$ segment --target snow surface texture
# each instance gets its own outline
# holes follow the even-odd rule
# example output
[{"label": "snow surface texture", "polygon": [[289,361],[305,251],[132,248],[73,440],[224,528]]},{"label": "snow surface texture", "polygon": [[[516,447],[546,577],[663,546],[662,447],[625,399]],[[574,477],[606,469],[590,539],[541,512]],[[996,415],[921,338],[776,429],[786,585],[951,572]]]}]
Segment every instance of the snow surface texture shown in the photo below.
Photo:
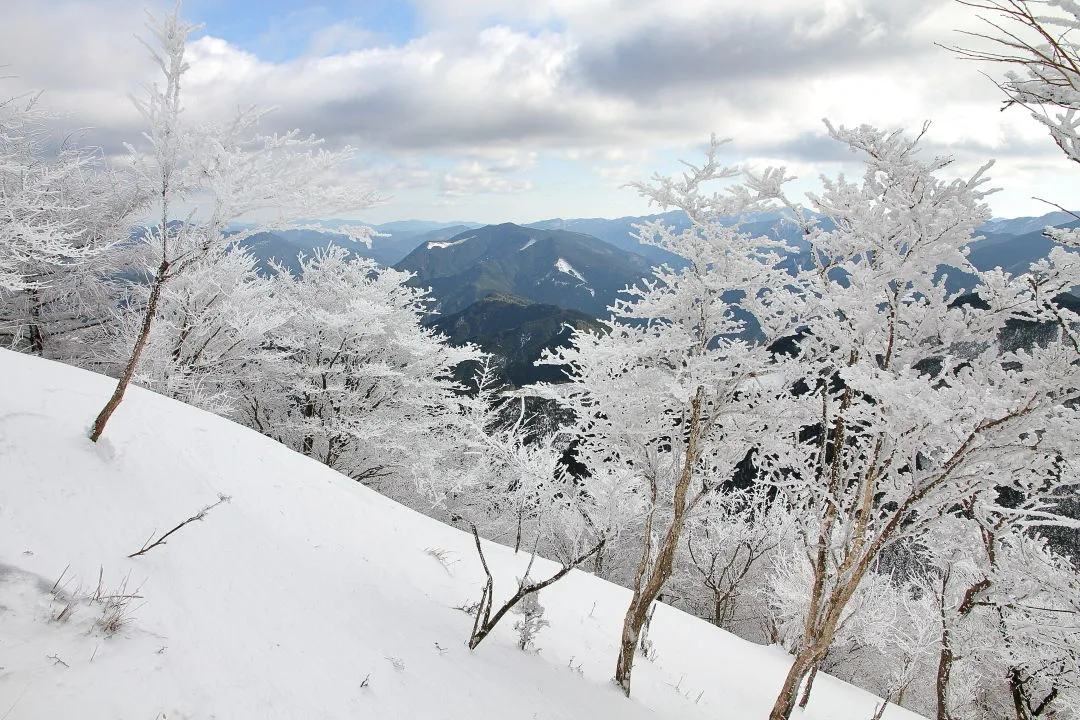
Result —
[{"label": "snow surface texture", "polygon": [[[113,381],[74,368],[0,350],[0,671],[0,719],[60,718],[91,720],[327,718],[753,719],[766,717],[790,659],[780,649],[752,645],[666,605],[658,608],[650,635],[657,657],[635,667],[633,700],[626,700],[610,681],[628,591],[578,571],[540,593],[548,622],[535,640],[540,652],[518,651],[512,621],[506,621],[474,652],[465,646],[472,619],[456,607],[479,599],[482,574],[470,536],[412,511],[250,430],[136,387],[131,388],[97,447],[85,438],[86,427],[112,388]],[[834,678],[819,676],[804,719],[866,720],[874,712],[876,698]],[[508,596],[529,558],[489,543],[486,552],[496,578],[496,602]],[[127,622],[110,636],[101,626],[107,600],[91,601],[100,577],[105,593],[137,595],[123,615]],[[156,537],[215,501],[221,493],[232,497],[140,558],[128,559],[154,532]],[[884,716],[892,720],[918,717],[892,706]],[[555,568],[539,560],[532,573],[539,578]]]}]

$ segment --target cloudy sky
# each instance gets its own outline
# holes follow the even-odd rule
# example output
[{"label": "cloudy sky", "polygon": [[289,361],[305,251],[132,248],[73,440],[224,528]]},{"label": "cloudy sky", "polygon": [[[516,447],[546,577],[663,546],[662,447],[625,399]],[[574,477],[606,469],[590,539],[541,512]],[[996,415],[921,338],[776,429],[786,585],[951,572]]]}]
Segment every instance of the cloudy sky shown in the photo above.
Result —
[{"label": "cloudy sky", "polygon": [[[277,131],[297,127],[324,137],[332,147],[349,144],[361,149],[364,172],[390,201],[356,216],[374,223],[407,218],[493,222],[641,214],[649,209],[624,183],[676,170],[679,157],[694,160],[712,132],[731,139],[726,160],[788,166],[809,190],[819,174],[854,169],[848,153],[825,137],[822,121],[917,129],[930,119],[928,152],[953,155],[955,174],[969,173],[987,159],[996,158],[991,206],[998,216],[1037,215],[1053,209],[1032,199],[1032,195],[1073,205],[1080,189],[1080,169],[1066,162],[1040,127],[1019,108],[1000,113],[1001,96],[979,68],[934,45],[958,43],[957,29],[977,27],[972,11],[949,0],[344,0],[322,2],[291,0],[187,0],[182,14],[205,25],[189,45],[184,101],[192,119],[222,119],[243,105],[275,107],[266,123]],[[135,36],[145,34],[140,0],[2,0],[0,10],[0,97],[41,88],[46,106],[63,113],[62,132],[85,129],[82,139],[115,154],[141,130],[128,95],[154,78],[154,66]]]}]

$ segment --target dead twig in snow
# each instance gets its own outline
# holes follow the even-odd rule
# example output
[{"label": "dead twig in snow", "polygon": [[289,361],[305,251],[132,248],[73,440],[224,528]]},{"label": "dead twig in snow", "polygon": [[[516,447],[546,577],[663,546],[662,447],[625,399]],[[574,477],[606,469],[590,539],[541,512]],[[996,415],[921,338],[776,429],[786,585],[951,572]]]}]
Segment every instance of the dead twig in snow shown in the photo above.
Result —
[{"label": "dead twig in snow", "polygon": [[208,512],[219,505],[231,501],[231,496],[219,493],[217,502],[208,505],[202,508],[199,512],[180,523],[172,529],[158,538],[157,540],[151,543],[152,533],[140,550],[127,556],[128,558],[132,558],[140,556],[157,546],[165,544],[167,538],[185,526],[193,522],[203,520]]}]

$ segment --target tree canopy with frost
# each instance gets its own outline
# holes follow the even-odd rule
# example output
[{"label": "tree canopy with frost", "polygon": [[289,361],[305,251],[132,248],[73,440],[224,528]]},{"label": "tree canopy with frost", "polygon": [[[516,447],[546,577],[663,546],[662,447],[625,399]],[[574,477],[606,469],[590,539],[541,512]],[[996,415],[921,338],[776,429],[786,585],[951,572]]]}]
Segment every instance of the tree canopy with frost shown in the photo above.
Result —
[{"label": "tree canopy with frost", "polygon": [[9,347],[52,357],[63,357],[71,335],[109,315],[109,267],[106,262],[109,249],[127,238],[128,224],[146,200],[146,193],[136,186],[130,173],[107,166],[99,152],[66,141],[56,153],[48,150],[50,114],[40,107],[40,94],[0,100],[0,342]]},{"label": "tree canopy with frost", "polygon": [[[774,239],[746,234],[723,219],[734,214],[759,210],[786,178],[780,171],[760,177],[758,186],[739,186],[707,196],[701,187],[736,176],[739,171],[719,164],[715,139],[703,165],[691,166],[681,178],[657,178],[637,189],[663,208],[675,207],[687,213],[691,226],[680,233],[658,221],[644,224],[638,230],[639,239],[685,258],[687,265],[680,269],[661,266],[642,286],[626,290],[629,299],[615,302],[605,332],[573,331],[571,347],[550,352],[542,362],[567,366],[570,383],[550,387],[546,392],[573,413],[578,457],[587,470],[586,488],[624,487],[636,502],[627,520],[640,528],[639,555],[631,582],[633,596],[624,621],[615,680],[628,695],[634,658],[649,609],[671,576],[684,525],[696,508],[728,478],[769,430],[773,403],[778,399],[779,386],[769,380],[775,361],[766,344],[796,331],[795,315],[779,313],[776,298],[789,295],[784,288],[790,277],[779,267],[786,245]],[[754,338],[745,317],[752,311],[765,338]]]},{"label": "tree canopy with frost", "polygon": [[426,293],[403,284],[409,275],[348,254],[345,248],[332,246],[300,261],[298,277],[279,266],[271,281],[264,313],[277,320],[268,332],[265,353],[249,362],[236,390],[243,422],[355,479],[377,485],[382,478],[413,481],[445,466],[441,455],[459,441],[459,389],[451,376],[457,364],[480,357],[472,347],[453,348],[420,322]]},{"label": "tree canopy with frost", "polygon": [[[195,125],[184,120],[181,83],[188,66],[184,58],[187,37],[200,28],[179,18],[179,5],[161,18],[151,17],[148,27],[156,45],[146,44],[162,74],[163,86],[151,85],[134,102],[144,121],[146,148],[130,147],[139,180],[154,199],[154,225],[145,228],[142,239],[153,249],[155,268],[143,302],[144,311],[134,342],[113,394],[95,420],[90,435],[96,442],[136,371],[158,312],[165,284],[196,264],[207,262],[224,248],[259,232],[293,226],[294,220],[327,212],[364,207],[378,200],[373,190],[343,182],[334,174],[352,159],[356,151],[348,147],[335,151],[324,150],[322,140],[295,130],[282,134],[262,134],[257,127],[265,112],[254,108],[243,109],[227,123]],[[269,214],[270,220],[256,219],[252,227],[228,234],[229,223],[253,213]],[[339,232],[366,241],[368,228],[338,228]]]},{"label": "tree canopy with frost", "polygon": [[[798,515],[812,583],[802,637],[771,720],[790,717],[802,680],[811,679],[832,644],[851,598],[885,550],[902,538],[918,538],[971,497],[980,498],[973,512],[980,516],[1003,515],[1018,523],[1052,522],[1061,496],[1075,491],[1080,388],[1080,356],[1066,331],[1046,345],[1004,353],[994,339],[1007,319],[1041,311],[1037,283],[996,270],[980,273],[967,262],[966,249],[979,225],[987,219],[985,166],[967,179],[943,180],[936,176],[950,164],[949,158],[922,157],[917,137],[865,127],[828,127],[830,135],[860,155],[865,166],[861,181],[823,179],[823,192],[808,195],[813,215],[783,199],[803,222],[810,247],[810,269],[799,275],[796,285],[806,327],[796,342],[799,374],[787,378],[791,388],[786,415],[803,418],[804,425],[794,435],[763,437],[759,456],[773,483]],[[977,276],[977,298],[947,291],[942,265]],[[1005,491],[1026,500],[1010,507],[998,500]]]}]

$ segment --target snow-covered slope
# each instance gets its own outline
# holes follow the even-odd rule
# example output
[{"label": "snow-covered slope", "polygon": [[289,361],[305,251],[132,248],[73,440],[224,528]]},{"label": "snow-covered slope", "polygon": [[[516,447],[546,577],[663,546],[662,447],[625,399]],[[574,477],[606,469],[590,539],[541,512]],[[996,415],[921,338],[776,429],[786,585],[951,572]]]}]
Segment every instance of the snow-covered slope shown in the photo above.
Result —
[{"label": "snow-covered slope", "polygon": [[[635,669],[634,700],[626,700],[609,681],[627,591],[577,571],[541,594],[551,626],[538,635],[539,654],[516,649],[511,617],[474,652],[464,645],[472,619],[456,607],[478,599],[482,574],[469,536],[406,509],[250,430],[135,387],[130,390],[98,447],[85,440],[85,428],[111,389],[111,380],[57,364],[0,350],[0,717],[6,720],[58,718],[93,720],[332,718],[712,718],[765,718],[787,664],[782,651],[750,645],[674,609],[659,608],[650,634],[659,655]],[[820,677],[805,718],[870,718],[876,699],[832,678]],[[135,594],[121,628],[109,637],[99,626],[107,601],[90,602],[101,575],[103,594]],[[528,559],[494,544],[486,552],[504,594]],[[125,557],[219,497],[232,497],[140,558]],[[891,707],[886,718],[915,717]]]}]

